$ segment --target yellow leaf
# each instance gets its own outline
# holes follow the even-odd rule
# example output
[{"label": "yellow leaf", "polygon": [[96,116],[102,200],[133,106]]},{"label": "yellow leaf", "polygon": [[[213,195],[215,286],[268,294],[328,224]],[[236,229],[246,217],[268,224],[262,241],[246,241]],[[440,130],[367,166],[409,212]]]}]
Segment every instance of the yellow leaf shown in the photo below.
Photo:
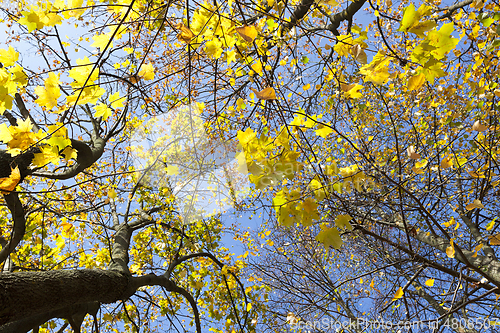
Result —
[{"label": "yellow leaf", "polygon": [[71,159],[77,159],[77,151],[71,147],[68,146],[63,150],[61,154],[63,155],[66,161],[68,161]]},{"label": "yellow leaf", "polygon": [[321,226],[322,231],[316,236],[316,240],[317,240],[325,246],[325,249],[328,249],[330,245],[331,246],[336,249],[339,249],[343,243],[340,237],[340,235],[338,229],[334,227],[330,228],[324,225]]},{"label": "yellow leaf", "polygon": [[440,164],[443,169],[449,168],[453,166],[453,160],[452,155],[449,155],[449,156],[443,159]]},{"label": "yellow leaf", "polygon": [[353,219],[352,218],[350,215],[340,215],[336,217],[335,223],[338,228],[352,230],[353,228],[351,224],[348,222]]},{"label": "yellow leaf", "polygon": [[51,72],[48,77],[44,82],[44,87],[38,86],[35,89],[35,93],[40,97],[34,102],[48,109],[49,110],[54,108],[57,104],[57,100],[61,95],[59,86],[60,82],[59,80],[59,76],[52,72]]},{"label": "yellow leaf", "polygon": [[114,199],[118,196],[117,195],[116,191],[112,188],[108,190],[108,196],[110,199]]},{"label": "yellow leaf", "polygon": [[393,301],[394,301],[401,298],[404,294],[404,292],[402,288],[403,287],[399,287],[399,288],[395,294],[392,300]]},{"label": "yellow leaf", "polygon": [[488,223],[486,227],[486,231],[489,231],[494,227],[496,219],[498,218],[496,216],[493,220]]},{"label": "yellow leaf", "polygon": [[373,58],[371,63],[364,66],[360,68],[359,72],[363,75],[365,75],[365,80],[372,82],[379,85],[386,83],[390,75],[388,71],[391,59],[390,57],[386,57],[385,52],[386,51],[380,50]]},{"label": "yellow leaf", "polygon": [[449,258],[453,258],[455,257],[455,253],[454,244],[453,240],[450,240],[450,246],[446,248],[446,253]]},{"label": "yellow leaf", "polygon": [[347,98],[352,98],[354,99],[359,98],[363,96],[362,93],[358,92],[362,89],[363,89],[363,86],[359,84],[349,84],[349,85],[340,83],[342,84],[340,84],[341,89],[345,94]]},{"label": "yellow leaf", "polygon": [[19,57],[19,53],[15,51],[15,49],[11,46],[9,46],[8,50],[2,49],[0,49],[0,63],[2,63],[5,67],[12,66],[17,61]]},{"label": "yellow leaf", "polygon": [[434,284],[435,279],[428,279],[425,283],[427,286],[432,287]]},{"label": "yellow leaf", "polygon": [[177,175],[179,172],[179,167],[175,165],[168,165],[167,168],[167,174],[170,175]]},{"label": "yellow leaf", "polygon": [[258,91],[252,88],[251,89],[255,94],[257,98],[264,100],[274,100],[278,99],[276,97],[275,91],[272,87],[268,87],[260,91]]},{"label": "yellow leaf", "polygon": [[255,27],[256,26],[245,26],[241,27],[236,27],[235,29],[236,31],[246,42],[251,43],[256,38],[258,33]]},{"label": "yellow leaf", "polygon": [[111,103],[111,107],[115,109],[119,108],[124,107],[125,97],[120,97],[119,91],[117,91],[117,92],[109,96],[109,102]]},{"label": "yellow leaf", "polygon": [[475,199],[474,201],[466,206],[466,210],[470,211],[476,208],[480,209],[484,208],[484,206],[479,199]]},{"label": "yellow leaf", "polygon": [[15,189],[21,178],[21,175],[18,167],[17,166],[13,169],[11,169],[11,173],[8,177],[0,178],[0,190],[2,194],[8,194]]},{"label": "yellow leaf", "polygon": [[333,130],[330,126],[326,126],[322,124],[318,124],[317,128],[315,131],[315,133],[323,138],[327,138],[326,137],[333,132]]},{"label": "yellow leaf", "polygon": [[96,117],[101,117],[106,121],[108,117],[112,114],[112,110],[105,104],[100,103],[100,104],[94,107],[96,111],[94,115]]},{"label": "yellow leaf", "polygon": [[252,304],[251,303],[247,303],[246,310],[248,312],[250,312],[252,308]]},{"label": "yellow leaf", "polygon": [[411,77],[408,81],[408,83],[407,87],[409,91],[418,90],[424,84],[426,79],[424,74],[422,73]]},{"label": "yellow leaf", "polygon": [[112,31],[111,33],[105,34],[105,33],[97,35],[92,36],[92,38],[94,41],[95,42],[90,45],[93,47],[99,48],[102,52],[108,44],[109,41],[110,43],[108,48],[112,48],[113,47],[113,43],[111,42],[110,41],[112,35]]},{"label": "yellow leaf", "polygon": [[420,168],[425,168],[427,166],[428,162],[426,159],[424,159],[420,161],[415,163],[415,168],[422,169]]},{"label": "yellow leaf", "polygon": [[146,80],[153,80],[155,75],[153,65],[150,63],[146,64],[143,64],[138,74],[138,76],[143,78]]}]

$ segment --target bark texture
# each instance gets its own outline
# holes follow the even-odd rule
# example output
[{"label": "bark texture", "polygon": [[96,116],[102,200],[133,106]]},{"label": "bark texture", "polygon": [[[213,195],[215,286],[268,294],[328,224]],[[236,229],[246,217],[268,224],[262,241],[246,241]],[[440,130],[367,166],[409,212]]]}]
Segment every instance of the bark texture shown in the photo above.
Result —
[{"label": "bark texture", "polygon": [[130,297],[135,290],[129,290],[129,277],[117,271],[81,269],[83,270],[66,270],[39,272],[17,272],[0,274],[0,325],[52,311],[71,307],[80,304],[92,302],[110,303]]}]

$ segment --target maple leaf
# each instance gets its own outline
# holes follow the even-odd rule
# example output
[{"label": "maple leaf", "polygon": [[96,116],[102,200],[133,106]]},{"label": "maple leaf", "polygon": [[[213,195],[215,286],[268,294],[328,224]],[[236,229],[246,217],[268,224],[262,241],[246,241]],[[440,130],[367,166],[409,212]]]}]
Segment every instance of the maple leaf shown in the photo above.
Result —
[{"label": "maple leaf", "polygon": [[71,159],[77,159],[77,150],[69,146],[67,146],[61,153],[64,157],[66,161],[69,161]]},{"label": "maple leaf", "polygon": [[142,65],[138,74],[138,76],[143,78],[146,80],[153,80],[155,75],[155,73],[153,65],[150,63],[146,64],[144,64]]},{"label": "maple leaf", "polygon": [[425,282],[425,286],[426,285],[430,287],[433,287],[434,283],[435,280],[433,279],[429,279]]},{"label": "maple leaf", "polygon": [[19,53],[15,51],[15,50],[11,45],[7,50],[3,49],[0,49],[0,63],[1,63],[5,66],[12,66],[17,61],[19,57]]},{"label": "maple leaf", "polygon": [[365,65],[358,71],[365,76],[365,80],[381,85],[385,83],[388,79],[390,75],[388,69],[391,59],[385,55],[385,51],[380,50],[373,58],[370,64]]},{"label": "maple leaf", "polygon": [[39,105],[49,110],[53,109],[57,104],[57,99],[61,96],[61,92],[59,86],[60,82],[59,80],[59,76],[52,72],[51,72],[48,77],[44,82],[44,87],[38,86],[35,89],[35,93],[40,97],[34,102]]},{"label": "maple leaf", "polygon": [[408,85],[407,86],[409,91],[417,90],[420,89],[425,82],[426,77],[425,76],[423,73],[421,73],[411,77],[408,81]]},{"label": "maple leaf", "polygon": [[98,48],[102,51],[105,49],[109,42],[109,48],[113,48],[113,43],[112,41],[110,42],[113,33],[111,32],[109,33],[105,33],[92,36],[92,38],[94,41],[90,46]]},{"label": "maple leaf", "polygon": [[41,147],[40,146],[41,153],[38,153],[34,154],[34,158],[32,161],[33,164],[37,166],[42,167],[50,163],[52,163],[56,165],[59,165],[60,160],[60,156],[58,147],[56,146],[45,145]]},{"label": "maple leaf", "polygon": [[363,89],[363,86],[359,84],[349,84],[349,85],[341,83],[340,86],[341,90],[344,92],[346,97],[355,99],[359,98],[363,96],[362,93],[358,92],[362,89]]},{"label": "maple leaf", "polygon": [[353,229],[352,225],[348,222],[353,219],[352,218],[350,215],[340,215],[335,219],[335,223],[338,228],[346,229],[351,230]]},{"label": "maple leaf", "polygon": [[324,125],[320,123],[321,124],[318,124],[317,128],[315,131],[315,133],[319,136],[323,138],[325,138],[333,132],[333,129],[329,126]]},{"label": "maple leaf", "polygon": [[340,249],[341,246],[343,242],[342,243],[338,229],[335,227],[330,228],[325,225],[321,226],[322,231],[316,236],[316,240],[317,240],[324,245],[326,250],[331,246],[336,249]]},{"label": "maple leaf", "polygon": [[20,171],[18,167],[16,166],[13,170],[11,167],[11,172],[9,176],[8,177],[0,178],[0,190],[2,194],[9,194],[12,190],[13,192],[15,188],[20,181],[21,177]]},{"label": "maple leaf", "polygon": [[10,91],[8,87],[2,86],[0,86],[0,114],[3,114],[5,110],[13,108],[12,107],[12,102],[14,98],[10,95],[9,96]]},{"label": "maple leaf", "polygon": [[31,11],[23,11],[21,12],[22,16],[17,22],[23,25],[24,25],[28,28],[28,32],[32,32],[34,30],[38,29],[42,29],[44,26],[42,15],[42,13],[43,12],[32,9]]},{"label": "maple leaf", "polygon": [[108,117],[112,114],[112,110],[105,104],[104,104],[101,103],[94,107],[94,108],[96,111],[94,115],[96,117],[101,117],[106,121]]},{"label": "maple leaf", "polygon": [[124,107],[125,97],[120,97],[120,94],[118,90],[116,93],[110,95],[108,99],[112,108],[116,109],[119,108]]}]

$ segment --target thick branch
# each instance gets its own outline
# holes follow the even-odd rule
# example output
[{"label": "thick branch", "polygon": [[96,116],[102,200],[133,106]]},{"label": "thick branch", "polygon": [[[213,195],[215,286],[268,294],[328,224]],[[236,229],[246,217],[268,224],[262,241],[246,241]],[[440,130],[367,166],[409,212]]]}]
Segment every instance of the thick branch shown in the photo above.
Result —
[{"label": "thick branch", "polygon": [[95,147],[91,148],[83,142],[76,140],[72,139],[71,142],[73,148],[77,150],[77,163],[71,167],[67,170],[61,173],[47,172],[33,172],[32,175],[42,177],[49,179],[57,179],[61,180],[68,179],[72,178],[90,166],[98,160],[103,154],[105,145],[105,141],[101,138],[97,138],[94,142],[94,146]]},{"label": "thick branch", "polygon": [[92,302],[77,304],[67,307],[50,311],[29,317],[0,326],[0,333],[21,333],[28,332],[33,329],[40,326],[53,318],[60,318],[64,319],[71,318],[75,316],[84,317],[88,314],[95,316],[100,306],[99,302]]},{"label": "thick branch", "polygon": [[350,4],[346,9],[341,12],[334,15],[330,16],[331,23],[326,27],[326,30],[330,30],[334,35],[339,36],[340,34],[337,29],[340,25],[340,23],[346,20],[351,22],[353,17],[361,8],[365,4],[366,0],[356,0]]},{"label": "thick branch", "polygon": [[168,291],[174,292],[180,294],[185,297],[192,307],[196,326],[197,333],[201,333],[201,323],[199,313],[196,302],[193,297],[188,291],[183,288],[178,286],[172,281],[164,276],[157,276],[153,274],[147,274],[149,275],[138,277],[132,277],[131,287],[136,291],[139,287],[148,285],[150,286],[154,285],[161,286]]},{"label": "thick branch", "polygon": [[12,215],[13,221],[13,229],[11,238],[9,242],[4,246],[0,252],[0,263],[6,261],[11,253],[12,253],[23,237],[25,233],[26,227],[26,222],[24,209],[20,201],[17,193],[14,192],[7,195],[4,195],[7,205]]},{"label": "thick branch", "polygon": [[300,20],[303,19],[309,10],[311,6],[314,2],[314,0],[302,0],[296,7],[294,11],[291,16],[290,21],[285,23],[282,30],[284,34],[285,33],[292,28],[297,25]]},{"label": "thick branch", "polygon": [[134,291],[129,290],[129,279],[126,275],[110,270],[98,270],[85,269],[81,270],[64,270],[33,272],[0,273],[0,325],[43,314],[60,309],[70,308],[76,304],[80,304],[92,302],[109,303],[128,298]]}]

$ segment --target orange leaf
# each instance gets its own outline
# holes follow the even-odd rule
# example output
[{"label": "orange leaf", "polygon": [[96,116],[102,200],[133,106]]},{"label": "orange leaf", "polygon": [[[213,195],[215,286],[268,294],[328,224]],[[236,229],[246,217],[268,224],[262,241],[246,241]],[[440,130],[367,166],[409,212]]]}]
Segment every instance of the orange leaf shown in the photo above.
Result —
[{"label": "orange leaf", "polygon": [[251,89],[259,99],[266,100],[274,100],[278,99],[276,97],[275,91],[272,87],[268,87],[260,91],[260,92],[252,88]]},{"label": "orange leaf", "polygon": [[182,23],[178,23],[180,24],[175,25],[175,28],[179,30],[180,30],[180,32],[177,36],[177,37],[179,40],[188,44],[195,35],[194,34],[191,30]]},{"label": "orange leaf", "polygon": [[479,199],[476,199],[472,202],[474,203],[469,204],[466,206],[466,210],[470,211],[476,208],[480,209],[484,208],[484,206]]},{"label": "orange leaf", "polygon": [[489,239],[490,241],[490,245],[500,245],[500,233],[498,233],[492,236],[491,235]]},{"label": "orange leaf", "polygon": [[473,124],[472,129],[475,131],[482,132],[488,130],[488,127],[484,125],[481,124],[479,120],[478,120]]},{"label": "orange leaf", "polygon": [[0,178],[0,190],[2,194],[8,194],[15,189],[21,178],[20,172],[18,167],[16,165],[16,168],[12,169],[11,168],[11,173],[8,177]]},{"label": "orange leaf", "polygon": [[255,27],[253,26],[245,26],[241,27],[236,27],[235,29],[240,36],[247,42],[251,43],[257,36],[257,31]]}]

